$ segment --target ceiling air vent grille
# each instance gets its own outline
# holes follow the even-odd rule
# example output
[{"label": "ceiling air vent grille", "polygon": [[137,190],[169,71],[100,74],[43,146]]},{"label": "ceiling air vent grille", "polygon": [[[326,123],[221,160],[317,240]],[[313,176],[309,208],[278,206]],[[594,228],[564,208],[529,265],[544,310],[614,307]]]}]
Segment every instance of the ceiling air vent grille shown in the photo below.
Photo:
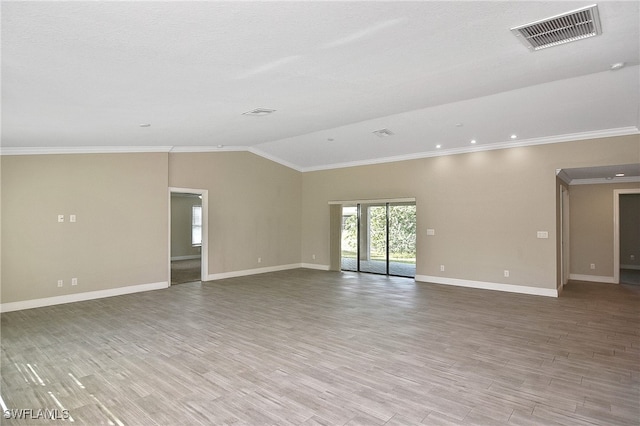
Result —
[{"label": "ceiling air vent grille", "polygon": [[255,116],[263,116],[271,114],[275,112],[276,111],[275,109],[261,108],[256,108],[256,109],[242,113],[242,115]]},{"label": "ceiling air vent grille", "polygon": [[512,33],[518,37],[525,46],[534,51],[595,36],[601,34],[601,29],[597,4],[589,6],[517,27],[511,28]]},{"label": "ceiling air vent grille", "polygon": [[383,129],[377,130],[372,133],[375,134],[375,135],[382,138],[394,135],[394,133],[390,130],[386,128]]}]

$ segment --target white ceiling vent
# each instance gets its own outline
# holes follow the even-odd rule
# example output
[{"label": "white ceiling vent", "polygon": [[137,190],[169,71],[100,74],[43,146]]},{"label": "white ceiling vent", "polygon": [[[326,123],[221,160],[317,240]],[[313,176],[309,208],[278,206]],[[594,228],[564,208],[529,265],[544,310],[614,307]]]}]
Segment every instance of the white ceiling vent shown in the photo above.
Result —
[{"label": "white ceiling vent", "polygon": [[597,4],[589,6],[517,27],[511,28],[512,33],[518,37],[523,44],[533,51],[539,50],[550,47],[595,36],[601,34],[601,29]]},{"label": "white ceiling vent", "polygon": [[268,115],[276,111],[275,109],[260,108],[256,108],[256,109],[249,111],[243,113],[242,115],[255,116],[263,116]]},{"label": "white ceiling vent", "polygon": [[390,130],[386,128],[378,130],[377,130],[373,132],[375,135],[382,138],[394,135],[394,133]]}]

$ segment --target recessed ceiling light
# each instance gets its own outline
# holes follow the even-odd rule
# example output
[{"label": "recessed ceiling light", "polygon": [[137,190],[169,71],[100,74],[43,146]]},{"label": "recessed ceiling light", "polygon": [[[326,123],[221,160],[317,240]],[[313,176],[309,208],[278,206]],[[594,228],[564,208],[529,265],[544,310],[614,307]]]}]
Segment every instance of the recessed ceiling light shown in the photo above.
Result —
[{"label": "recessed ceiling light", "polygon": [[441,145],[439,144],[435,146],[437,147],[435,148],[440,149],[441,147]]},{"label": "recessed ceiling light", "polygon": [[623,173],[618,173],[614,175],[617,177],[623,177],[626,175]]},{"label": "recessed ceiling light", "polygon": [[462,127],[465,125],[462,123],[457,123],[456,122],[455,127]]},{"label": "recessed ceiling light", "polygon": [[515,134],[513,134],[509,137],[512,139],[516,139],[517,137],[517,135]]},{"label": "recessed ceiling light", "polygon": [[256,108],[256,109],[242,113],[242,115],[257,116],[263,116],[271,114],[276,111],[275,109],[261,108]]},{"label": "recessed ceiling light", "polygon": [[143,123],[138,126],[142,127],[149,127],[152,125],[149,123]]},{"label": "recessed ceiling light", "polygon": [[477,141],[474,139],[469,142],[472,144],[476,144]]},{"label": "recessed ceiling light", "polygon": [[619,62],[617,63],[611,64],[610,69],[613,71],[618,70],[624,67],[625,65],[625,63],[623,62]]},{"label": "recessed ceiling light", "polygon": [[376,136],[381,137],[381,138],[390,136],[395,134],[392,131],[386,128],[378,130],[377,130],[373,132]]}]

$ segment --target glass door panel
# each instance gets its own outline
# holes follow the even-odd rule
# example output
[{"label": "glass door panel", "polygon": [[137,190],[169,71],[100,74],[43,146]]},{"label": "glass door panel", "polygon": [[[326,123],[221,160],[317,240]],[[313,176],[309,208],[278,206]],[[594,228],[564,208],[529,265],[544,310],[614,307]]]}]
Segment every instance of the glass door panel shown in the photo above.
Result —
[{"label": "glass door panel", "polygon": [[357,260],[358,248],[358,223],[357,206],[343,206],[342,211],[341,249],[341,269],[348,271],[358,271],[358,264]]},{"label": "glass door panel", "polygon": [[389,204],[389,274],[394,275],[410,277],[415,277],[416,269],[416,208],[415,204],[409,204],[405,205],[397,204]]},{"label": "glass door panel", "polygon": [[387,274],[387,205],[370,205],[362,204],[360,207],[360,246],[359,257],[360,271],[365,272],[383,274]]}]

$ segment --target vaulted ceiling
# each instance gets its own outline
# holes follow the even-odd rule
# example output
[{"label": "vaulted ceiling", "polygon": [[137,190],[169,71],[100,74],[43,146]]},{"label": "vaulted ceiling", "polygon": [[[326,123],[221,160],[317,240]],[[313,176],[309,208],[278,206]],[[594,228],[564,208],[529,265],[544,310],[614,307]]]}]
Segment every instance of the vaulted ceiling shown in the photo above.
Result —
[{"label": "vaulted ceiling", "polygon": [[[249,150],[301,171],[510,146],[558,142],[610,135],[637,134],[640,123],[640,1],[606,1],[598,4],[602,35],[534,52],[528,50],[509,30],[514,27],[591,4],[579,1],[445,2],[323,2],[22,2],[2,1],[2,153]],[[242,114],[258,107],[277,110],[261,117]],[[372,132],[387,128],[393,134],[381,137]],[[623,68],[611,70],[614,63],[625,63]]]}]

